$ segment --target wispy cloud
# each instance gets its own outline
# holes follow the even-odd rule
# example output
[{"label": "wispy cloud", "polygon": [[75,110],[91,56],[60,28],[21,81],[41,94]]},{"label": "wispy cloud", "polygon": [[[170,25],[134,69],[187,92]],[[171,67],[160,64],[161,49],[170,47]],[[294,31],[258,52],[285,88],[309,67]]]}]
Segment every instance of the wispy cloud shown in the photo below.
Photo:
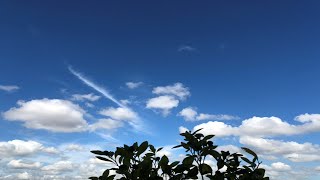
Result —
[{"label": "wispy cloud", "polygon": [[84,83],[95,90],[102,94],[103,96],[112,101],[121,107],[125,108],[123,107],[126,107],[116,99],[104,88],[98,85],[91,81],[82,74],[81,73],[76,71],[70,66],[68,68],[71,73]]},{"label": "wispy cloud", "polygon": [[70,66],[68,68],[70,72],[74,75],[80,80],[87,85],[100,93],[105,97],[120,106],[118,109],[126,110],[117,112],[118,117],[119,116],[121,115],[126,117],[128,112],[133,113],[134,113],[135,117],[136,118],[129,120],[131,121],[127,121],[133,128],[133,129],[138,131],[147,132],[146,129],[146,128],[138,114],[121,102],[113,97],[107,90],[99,85],[98,85],[91,81],[82,74],[81,73],[76,71]]},{"label": "wispy cloud", "polygon": [[196,49],[194,47],[186,45],[183,45],[179,47],[178,50],[180,52],[187,51],[191,52],[189,51],[195,51]]},{"label": "wispy cloud", "polygon": [[11,92],[19,89],[19,87],[15,85],[0,85],[0,90],[7,91],[7,92]]}]

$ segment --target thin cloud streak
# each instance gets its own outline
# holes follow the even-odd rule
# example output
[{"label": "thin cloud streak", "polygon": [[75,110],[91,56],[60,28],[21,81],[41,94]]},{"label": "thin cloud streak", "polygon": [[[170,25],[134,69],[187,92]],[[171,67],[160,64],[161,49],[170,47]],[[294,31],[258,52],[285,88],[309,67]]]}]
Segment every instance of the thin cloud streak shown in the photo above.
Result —
[{"label": "thin cloud streak", "polygon": [[102,94],[103,96],[112,101],[121,107],[126,108],[126,106],[125,106],[112,96],[107,90],[100,86],[89,80],[80,73],[76,71],[70,66],[69,65],[68,69],[71,73],[84,83],[95,90]]}]

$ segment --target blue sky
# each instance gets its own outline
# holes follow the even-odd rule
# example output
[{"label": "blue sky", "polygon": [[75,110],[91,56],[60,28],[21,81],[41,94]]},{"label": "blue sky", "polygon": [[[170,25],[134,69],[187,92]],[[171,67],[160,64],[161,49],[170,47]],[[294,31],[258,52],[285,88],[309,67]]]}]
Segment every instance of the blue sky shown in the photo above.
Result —
[{"label": "blue sky", "polygon": [[319,32],[320,2],[316,1],[202,1],[164,1],[160,2],[140,1],[89,2],[81,1],[56,2],[32,1],[0,1],[0,113],[0,167],[0,177],[10,179],[35,179],[40,176],[49,179],[85,178],[101,171],[105,166],[93,158],[89,151],[93,149],[110,149],[123,144],[147,140],[157,146],[166,147],[163,153],[178,159],[181,152],[170,150],[171,146],[180,143],[179,131],[204,127],[203,133],[218,135],[214,141],[224,149],[235,150],[242,146],[249,147],[259,153],[270,176],[276,180],[288,175],[299,179],[318,179],[320,170],[320,155],[319,136],[320,126],[319,95],[320,39]]}]

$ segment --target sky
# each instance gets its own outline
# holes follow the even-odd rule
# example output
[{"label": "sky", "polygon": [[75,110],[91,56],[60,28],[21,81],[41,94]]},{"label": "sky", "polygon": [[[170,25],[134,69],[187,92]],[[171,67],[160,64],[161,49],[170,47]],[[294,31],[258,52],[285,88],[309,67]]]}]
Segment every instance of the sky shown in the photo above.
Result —
[{"label": "sky", "polygon": [[221,149],[239,152],[241,147],[248,147],[258,153],[269,176],[273,179],[293,178],[314,180],[320,178],[320,111],[319,107],[320,97],[320,34],[320,2],[315,0],[306,1],[286,0],[280,1],[228,1],[217,0],[213,1],[125,1],[13,1],[0,1],[0,179],[83,179],[100,173],[110,165],[95,159],[90,150],[113,150],[118,146],[146,140],[158,147],[164,147],[163,153],[174,159],[181,159],[181,151],[170,149],[182,140],[180,132],[202,128],[201,133],[215,135],[214,141]]}]

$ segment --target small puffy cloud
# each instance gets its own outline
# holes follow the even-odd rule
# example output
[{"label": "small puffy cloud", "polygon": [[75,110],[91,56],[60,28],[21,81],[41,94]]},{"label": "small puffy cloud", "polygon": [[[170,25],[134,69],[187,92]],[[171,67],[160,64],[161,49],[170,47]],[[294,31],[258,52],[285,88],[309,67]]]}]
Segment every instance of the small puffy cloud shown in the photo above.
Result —
[{"label": "small puffy cloud", "polygon": [[0,90],[7,91],[7,92],[11,92],[19,89],[19,87],[15,85],[0,85]]},{"label": "small puffy cloud", "polygon": [[178,50],[180,52],[186,51],[191,52],[189,51],[193,51],[197,50],[193,47],[188,45],[183,45],[179,47]]},{"label": "small puffy cloud", "polygon": [[16,169],[35,169],[40,167],[41,165],[41,163],[39,162],[32,162],[34,163],[28,162],[22,162],[22,160],[20,159],[18,160],[11,160],[7,165],[8,167]]},{"label": "small puffy cloud", "polygon": [[320,171],[320,166],[318,166],[316,167],[315,168],[316,171]]},{"label": "small puffy cloud", "polygon": [[144,84],[142,83],[144,82],[126,82],[126,86],[130,89],[134,89],[139,87]]},{"label": "small puffy cloud", "polygon": [[101,119],[97,122],[90,125],[89,126],[89,130],[94,131],[98,129],[107,129],[111,130],[116,129],[123,126],[123,122],[119,120],[115,120],[108,118],[110,119]]},{"label": "small puffy cloud", "polygon": [[177,97],[182,100],[186,99],[187,97],[191,95],[189,88],[185,87],[183,84],[178,82],[172,85],[164,86],[159,86],[154,88],[152,92],[153,93],[159,95],[172,95]]},{"label": "small puffy cloud", "polygon": [[152,98],[147,101],[146,108],[152,109],[156,109],[162,111],[163,115],[165,116],[169,114],[171,109],[177,107],[179,103],[179,100],[175,99],[175,97],[168,95],[163,95],[158,97]]},{"label": "small puffy cloud", "polygon": [[46,173],[51,174],[58,174],[64,171],[72,171],[74,167],[71,161],[59,161],[57,162],[56,162],[52,164],[42,167],[41,170],[46,171]]},{"label": "small puffy cloud", "polygon": [[17,175],[17,179],[23,179],[21,180],[31,179],[32,176],[28,173],[26,172],[22,172],[24,173],[18,173]]},{"label": "small puffy cloud", "polygon": [[90,94],[73,94],[72,96],[72,100],[77,101],[93,101],[91,102],[99,100],[101,97],[102,96],[95,95],[92,93],[88,93]]},{"label": "small puffy cloud", "polygon": [[197,113],[195,109],[191,107],[187,107],[180,111],[178,115],[183,117],[186,121],[192,121],[196,119]]},{"label": "small puffy cloud", "polygon": [[100,114],[111,118],[117,120],[124,120],[128,121],[137,120],[138,118],[138,114],[129,108],[125,107],[119,107],[117,108],[109,107],[104,109],[103,109],[98,113]]},{"label": "small puffy cloud", "polygon": [[202,128],[201,133],[206,134],[204,135],[214,134],[215,136],[219,136],[221,137],[226,136],[230,136],[237,135],[238,133],[238,129],[235,127],[230,126],[232,125],[228,125],[222,122],[214,121],[208,121],[210,122],[199,124],[192,129],[197,130]]},{"label": "small puffy cloud", "polygon": [[228,120],[239,119],[239,117],[230,115],[222,114],[214,115],[216,114],[208,114],[200,113],[199,115],[195,109],[196,108],[188,107],[180,111],[178,115],[183,117],[186,121],[193,121],[210,120]]},{"label": "small puffy cloud", "polygon": [[39,152],[40,152],[51,153],[47,151],[49,150],[56,149],[52,147],[46,147],[42,145],[42,144],[35,141],[29,141],[17,140],[14,140],[10,141],[0,142],[0,157],[3,158],[7,157],[24,156],[35,154]]},{"label": "small puffy cloud", "polygon": [[28,128],[35,129],[43,129],[55,132],[77,132],[84,131],[87,126],[87,122],[83,117],[85,112],[82,108],[75,104],[71,102],[66,100],[56,99],[48,99],[40,99],[28,101],[26,102],[22,101],[18,101],[19,107],[15,107],[3,113],[4,119],[12,121],[20,121],[24,122],[24,126]]},{"label": "small puffy cloud", "polygon": [[287,171],[291,170],[291,167],[288,165],[284,163],[280,162],[275,162],[277,163],[272,163],[271,166],[272,168],[278,171]]}]

